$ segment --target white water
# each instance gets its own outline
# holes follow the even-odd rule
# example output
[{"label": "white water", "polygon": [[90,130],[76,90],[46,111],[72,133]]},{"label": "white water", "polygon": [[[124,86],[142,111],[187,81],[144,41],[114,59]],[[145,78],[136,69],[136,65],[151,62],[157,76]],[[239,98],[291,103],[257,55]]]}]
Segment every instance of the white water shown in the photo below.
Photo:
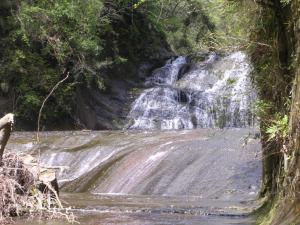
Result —
[{"label": "white water", "polygon": [[180,70],[183,66],[189,64],[187,58],[181,56],[174,60],[168,60],[165,66],[154,71],[151,77],[147,79],[146,84],[149,88],[144,90],[142,94],[136,99],[128,116],[129,121],[126,128],[131,129],[159,129],[163,130],[178,129],[186,129],[216,127],[246,127],[253,126],[255,121],[253,114],[253,103],[256,96],[251,84],[250,77],[251,67],[246,55],[241,52],[236,52],[224,57],[218,57],[215,53],[211,53],[204,62],[192,65],[192,69],[179,78]]},{"label": "white water", "polygon": [[[205,129],[157,132],[106,131],[102,132],[45,132],[41,134],[41,142],[37,145],[32,143],[34,133],[26,133],[14,134],[9,149],[28,151],[35,155],[41,153],[41,165],[47,167],[58,168],[57,177],[62,191],[70,192],[62,198],[77,209],[82,210],[84,217],[78,217],[83,224],[122,224],[204,224],[212,225],[235,224],[251,224],[251,219],[247,216],[257,205],[253,203],[259,190],[261,178],[260,145],[255,129],[247,128],[221,129]],[[213,53],[203,62],[192,66],[191,70],[183,75],[180,71],[189,61],[184,57],[169,60],[164,67],[155,70],[145,83],[148,87],[135,101],[128,116],[130,121],[126,127],[133,129],[189,129],[201,127],[248,127],[254,124],[252,106],[255,96],[249,77],[251,69],[245,54],[237,52],[222,58]],[[21,224],[26,224],[22,219]]]}]

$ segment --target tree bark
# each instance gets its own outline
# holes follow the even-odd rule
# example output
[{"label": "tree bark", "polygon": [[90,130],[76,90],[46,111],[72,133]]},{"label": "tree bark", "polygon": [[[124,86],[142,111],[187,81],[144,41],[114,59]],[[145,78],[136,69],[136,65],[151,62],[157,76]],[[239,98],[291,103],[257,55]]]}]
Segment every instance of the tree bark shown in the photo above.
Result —
[{"label": "tree bark", "polygon": [[2,162],[2,158],[3,156],[4,150],[8,141],[12,130],[12,126],[14,122],[14,115],[10,113],[6,115],[0,119],[0,146],[1,144],[0,151],[0,163]]}]

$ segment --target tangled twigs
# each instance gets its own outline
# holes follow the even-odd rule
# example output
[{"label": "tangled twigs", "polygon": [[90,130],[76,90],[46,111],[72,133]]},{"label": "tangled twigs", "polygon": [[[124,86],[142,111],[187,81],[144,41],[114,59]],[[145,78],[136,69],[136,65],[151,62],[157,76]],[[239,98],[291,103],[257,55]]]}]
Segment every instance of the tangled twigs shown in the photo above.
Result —
[{"label": "tangled twigs", "polygon": [[0,224],[9,223],[14,216],[26,215],[31,216],[41,216],[44,218],[66,218],[70,223],[75,222],[75,218],[72,213],[69,213],[62,205],[58,197],[56,190],[50,184],[46,184],[48,188],[41,189],[40,186],[41,181],[36,179],[31,170],[25,166],[24,162],[17,155],[12,153],[8,153],[3,155],[3,165],[0,169]]},{"label": "tangled twigs", "polygon": [[28,200],[31,191],[34,184],[34,178],[30,171],[24,167],[24,165],[20,158],[14,154],[10,153],[3,156],[3,165],[0,172],[0,222],[2,223],[12,216],[18,216],[23,214],[27,210],[29,202]]}]

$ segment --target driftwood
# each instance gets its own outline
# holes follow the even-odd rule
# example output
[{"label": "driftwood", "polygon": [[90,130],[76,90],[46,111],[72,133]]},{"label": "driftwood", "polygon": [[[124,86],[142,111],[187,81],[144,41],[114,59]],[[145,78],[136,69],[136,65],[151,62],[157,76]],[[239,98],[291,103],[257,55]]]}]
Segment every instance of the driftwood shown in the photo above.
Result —
[{"label": "driftwood", "polygon": [[2,159],[5,147],[8,141],[12,130],[12,126],[14,122],[14,114],[9,113],[0,119],[0,146],[1,144],[0,151],[0,164],[2,163]]},{"label": "driftwood", "polygon": [[46,167],[42,167],[38,165],[37,160],[37,159],[30,155],[21,155],[20,157],[24,164],[24,167],[28,169],[31,173],[32,174],[35,181],[36,181],[37,185],[38,188],[41,192],[46,193],[48,192],[58,196],[59,192],[58,183],[56,173],[57,169]]},{"label": "driftwood", "polygon": [[[0,175],[0,224],[6,223],[11,217],[20,216],[24,214],[38,214],[42,215],[51,214],[55,214],[57,209],[64,209],[58,197],[59,190],[58,189],[58,183],[56,177],[56,170],[42,167],[37,162],[38,160],[30,155],[25,155],[21,153],[4,152],[4,151],[12,130],[12,126],[14,122],[14,114],[8,114],[0,119]],[[68,214],[59,212],[59,214],[68,217]]]},{"label": "driftwood", "polygon": [[[38,183],[38,189],[43,192],[47,192],[50,191],[51,193],[51,187],[55,190],[58,195],[58,187],[55,170],[48,168],[41,168],[35,163],[31,162],[36,161],[32,156],[28,155],[23,158],[22,160],[22,156],[20,159],[24,165],[27,170],[33,175],[33,179]],[[0,151],[0,165],[3,164],[2,161],[3,156],[6,145],[10,137],[11,132],[12,130],[12,126],[14,122],[14,115],[10,113],[0,119],[0,146],[1,144]]]},{"label": "driftwood", "polygon": [[[41,172],[39,172],[38,166],[26,165],[21,156],[14,153],[5,153],[3,156],[3,164],[0,168],[0,224],[5,224],[11,217],[20,216],[26,214],[38,214],[42,215],[46,213],[54,214],[57,209],[64,209],[58,197],[58,187],[55,175],[55,171],[50,171],[45,169]],[[39,178],[37,177],[39,173]]]}]

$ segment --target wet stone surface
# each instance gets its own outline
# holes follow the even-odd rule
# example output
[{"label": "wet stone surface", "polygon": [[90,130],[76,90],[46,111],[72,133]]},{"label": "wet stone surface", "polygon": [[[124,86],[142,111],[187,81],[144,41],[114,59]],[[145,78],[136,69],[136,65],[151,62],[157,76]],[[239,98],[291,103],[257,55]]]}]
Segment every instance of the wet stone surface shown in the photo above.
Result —
[{"label": "wet stone surface", "polygon": [[[64,204],[70,206],[81,224],[197,224],[206,225],[241,224],[245,225],[254,223],[249,213],[258,206],[255,201],[260,187],[261,173],[260,152],[261,148],[256,129],[236,128],[234,129],[205,129],[159,132],[150,131],[146,132],[124,131],[89,132],[48,132],[42,133],[40,146],[33,142],[34,133],[14,133],[8,147],[12,151],[22,152],[37,154],[37,149],[41,149],[41,161],[44,166],[58,168],[58,179],[62,192],[61,197]],[[27,221],[23,219],[16,224],[54,224],[58,225],[67,224],[65,220],[37,221]]]}]

